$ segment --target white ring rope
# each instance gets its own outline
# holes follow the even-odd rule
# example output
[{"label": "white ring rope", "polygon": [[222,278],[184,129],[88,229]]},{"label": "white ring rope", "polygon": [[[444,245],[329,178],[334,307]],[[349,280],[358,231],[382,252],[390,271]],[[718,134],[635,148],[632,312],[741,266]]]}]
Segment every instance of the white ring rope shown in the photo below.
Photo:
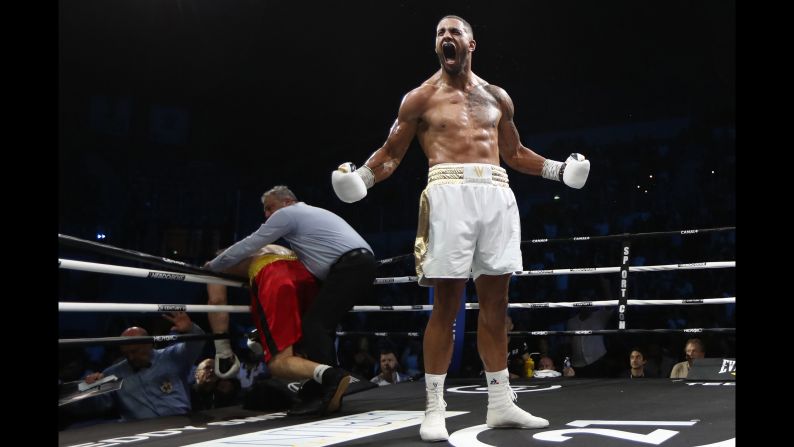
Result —
[{"label": "white ring rope", "polygon": [[[219,284],[235,287],[248,288],[248,283],[199,274],[146,269],[64,259],[59,258],[59,268],[142,278],[165,279],[196,283]],[[195,313],[225,312],[230,313],[250,313],[250,307],[237,305],[205,305],[171,304],[59,302],[59,311],[70,312],[158,312],[181,311]],[[631,272],[735,268],[735,261],[715,261],[643,266],[592,267],[519,271],[513,272],[513,276],[547,276],[562,275]],[[722,298],[647,300],[636,299],[525,303],[508,303],[508,308],[532,309],[545,308],[609,307],[621,306],[621,302],[629,306],[735,304],[735,296]],[[514,334],[541,335],[588,335],[622,333],[733,332],[735,328],[645,329],[626,329],[622,326],[618,329],[611,329],[580,331],[521,331]],[[353,306],[350,312],[377,312],[432,311],[434,305],[384,305],[374,306]],[[121,339],[75,339],[59,340],[59,345],[124,344],[130,340]],[[418,282],[418,276],[377,278],[373,281],[376,285]],[[366,334],[379,336],[400,335],[420,337],[420,332],[367,332]],[[379,261],[379,264],[385,264],[411,255],[403,255]],[[465,303],[465,310],[479,310],[479,303]],[[183,335],[179,337],[217,338],[216,335]],[[337,332],[338,336],[361,334],[365,332]],[[543,243],[552,241],[547,239],[532,239],[530,243]],[[589,240],[591,237],[577,237],[570,240]],[[695,233],[700,230],[685,230],[681,234]],[[151,256],[131,251],[137,257]],[[175,262],[161,257],[160,262]],[[203,269],[189,265],[195,272]],[[103,248],[127,251],[108,246]],[[613,235],[599,238],[613,238],[619,235]],[[76,240],[89,245],[90,241]],[[59,235],[59,239],[72,238]],[[726,228],[706,230],[721,231]]]},{"label": "white ring rope", "polygon": [[[636,272],[705,269],[728,268],[735,267],[735,261],[718,261],[716,262],[701,262],[663,265],[641,266],[629,266],[629,272]],[[554,269],[548,270],[540,270],[518,271],[512,273],[516,276],[547,276],[573,274],[619,273],[621,267],[586,267],[584,268]],[[418,280],[418,276],[403,276],[405,277],[382,278],[377,278],[374,284],[390,284],[416,282]]]},{"label": "white ring rope", "polygon": [[[232,305],[200,305],[166,304],[112,303],[59,302],[59,311],[68,312],[158,312],[181,311],[192,313],[215,312],[244,313],[250,312],[249,306]],[[548,308],[602,307],[612,307],[618,305],[618,300],[601,300],[599,301],[556,302],[526,303],[509,303],[507,307],[525,309]],[[724,298],[690,299],[660,300],[628,300],[628,304],[633,306],[656,305],[688,305],[721,304],[735,303],[735,297],[726,297]],[[415,305],[375,306],[366,305],[362,306],[354,306],[350,312],[385,312],[416,311],[429,311],[433,310],[433,305]],[[479,309],[479,303],[465,303],[466,310]]]},{"label": "white ring rope", "polygon": [[250,307],[238,305],[196,305],[174,304],[120,303],[66,302],[59,302],[59,311],[68,312],[166,312],[181,311],[191,313],[201,313],[205,312],[210,313],[217,312],[240,313],[250,313]]},{"label": "white ring rope", "polygon": [[189,282],[211,284],[221,284],[236,287],[247,287],[247,283],[221,279],[214,277],[194,274],[145,269],[81,261],[64,259],[59,259],[59,268],[82,271],[111,274],[144,278],[161,279],[165,279]]},{"label": "white ring rope", "polygon": [[[247,283],[236,282],[217,278],[209,276],[153,270],[64,259],[58,259],[60,268],[143,278],[166,279],[190,282],[220,284],[236,287],[248,287]],[[735,261],[719,261],[715,262],[701,262],[678,264],[643,266],[629,266],[629,272],[636,272],[728,268],[735,267]],[[583,274],[616,273],[620,271],[620,267],[587,267],[583,268],[519,271],[513,272],[514,276],[548,276],[570,274]],[[375,278],[374,285],[418,282],[418,276],[397,277]]]},{"label": "white ring rope", "polygon": [[[719,261],[715,262],[700,262],[680,264],[655,265],[649,266],[628,266],[629,272],[642,272],[657,271],[680,270],[705,269],[726,268],[735,267],[735,261]],[[532,270],[528,271],[514,272],[515,276],[555,275],[572,274],[616,273],[620,271],[620,267],[587,267],[583,268],[558,269],[548,270]]]},{"label": "white ring rope", "polygon": [[[633,334],[688,333],[692,334],[705,333],[735,333],[736,328],[682,328],[680,329],[661,328],[657,329],[612,329],[590,330],[560,330],[538,331],[511,331],[507,333],[510,335],[522,335],[539,336],[560,335],[581,336],[602,335],[625,334]],[[418,332],[390,332],[354,331],[337,331],[336,336],[349,336],[372,335],[386,337],[392,336],[413,337],[422,337],[422,333]],[[465,331],[464,335],[476,335],[478,331]]]},{"label": "white ring rope", "polygon": [[[557,302],[525,303],[508,303],[508,308],[534,309],[539,308],[567,308],[590,307],[611,307],[618,306],[619,300],[601,300],[599,301]],[[628,299],[628,305],[634,306],[657,305],[691,305],[722,304],[735,303],[735,297],[727,297],[723,298],[689,299],[657,300],[640,300]],[[354,306],[351,312],[378,312],[401,311],[431,311],[434,305],[407,305],[385,306],[368,306]],[[465,303],[466,310],[479,309],[479,303]]]}]

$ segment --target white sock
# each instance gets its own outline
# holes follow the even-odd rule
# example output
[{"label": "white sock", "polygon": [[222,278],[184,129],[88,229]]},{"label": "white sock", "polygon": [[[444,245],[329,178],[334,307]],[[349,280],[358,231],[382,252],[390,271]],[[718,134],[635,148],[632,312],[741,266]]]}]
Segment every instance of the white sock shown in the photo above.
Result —
[{"label": "white sock", "polygon": [[446,405],[443,399],[444,386],[444,382],[447,374],[440,375],[427,373],[429,374],[425,374],[427,400],[426,401],[426,411],[442,411],[445,409]]},{"label": "white sock", "polygon": [[488,407],[501,407],[508,403],[512,402],[510,393],[506,391],[510,389],[508,369],[494,372],[485,372],[488,390]]},{"label": "white sock", "polygon": [[424,377],[425,377],[426,387],[426,391],[431,392],[439,392],[443,393],[444,389],[444,382],[447,374],[439,375],[426,373]]},{"label": "white sock", "polygon": [[322,384],[322,375],[326,370],[331,368],[331,366],[321,364],[316,367],[315,368],[313,374],[313,379],[317,382],[321,384]]},{"label": "white sock", "polygon": [[218,355],[222,358],[228,358],[233,356],[233,352],[231,348],[230,341],[229,339],[220,339],[214,340],[215,350],[217,355]]}]

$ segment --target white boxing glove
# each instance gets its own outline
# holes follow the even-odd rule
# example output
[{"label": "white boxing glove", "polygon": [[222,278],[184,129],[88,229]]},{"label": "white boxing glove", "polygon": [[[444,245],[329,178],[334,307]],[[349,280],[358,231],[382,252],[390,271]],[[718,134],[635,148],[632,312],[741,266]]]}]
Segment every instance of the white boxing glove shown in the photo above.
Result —
[{"label": "white boxing glove", "polygon": [[561,170],[562,180],[566,185],[576,189],[580,189],[584,186],[589,174],[590,166],[590,161],[586,159],[582,154],[574,153],[568,157],[565,164]]},{"label": "white boxing glove", "polygon": [[332,172],[332,184],[334,191],[341,201],[348,203],[352,203],[363,199],[367,194],[367,189],[374,185],[374,174],[370,168],[365,165],[358,169],[351,162],[347,162],[340,165],[337,170]]},{"label": "white boxing glove", "polygon": [[544,162],[541,175],[544,178],[562,182],[568,186],[577,189],[581,189],[584,185],[589,174],[590,166],[590,161],[585,158],[582,154],[572,153],[567,159],[565,163],[547,159]]},{"label": "white boxing glove", "polygon": [[236,377],[240,368],[240,364],[239,360],[232,350],[230,341],[227,339],[214,340],[216,351],[214,362],[214,369],[215,375],[222,379],[226,379]]}]

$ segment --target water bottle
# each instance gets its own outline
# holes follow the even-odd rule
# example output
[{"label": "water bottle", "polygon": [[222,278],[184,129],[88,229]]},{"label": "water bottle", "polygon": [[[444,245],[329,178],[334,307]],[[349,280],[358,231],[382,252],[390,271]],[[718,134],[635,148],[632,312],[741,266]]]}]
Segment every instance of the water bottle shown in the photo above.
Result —
[{"label": "water bottle", "polygon": [[529,378],[533,377],[534,373],[534,362],[531,356],[530,356],[525,360],[524,365],[524,377]]},{"label": "water bottle", "polygon": [[539,355],[539,353],[535,352],[531,353],[530,353],[524,364],[524,368],[525,378],[529,378],[533,377],[534,373],[534,360],[532,359],[532,355]]}]

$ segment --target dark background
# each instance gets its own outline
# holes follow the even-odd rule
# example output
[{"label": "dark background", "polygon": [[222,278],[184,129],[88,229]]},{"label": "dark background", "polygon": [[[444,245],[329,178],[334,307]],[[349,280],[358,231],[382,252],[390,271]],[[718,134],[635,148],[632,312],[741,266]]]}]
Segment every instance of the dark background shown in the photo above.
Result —
[{"label": "dark background", "polygon": [[[58,100],[59,117],[58,232],[109,244],[201,265],[214,251],[244,237],[263,223],[260,194],[275,184],[288,184],[302,201],[338,212],[371,243],[379,259],[411,252],[416,223],[418,197],[426,182],[427,162],[415,141],[397,173],[371,190],[363,201],[350,205],[338,201],[330,187],[330,172],[344,160],[360,164],[384,142],[403,96],[439,69],[433,49],[435,24],[445,14],[459,14],[473,25],[477,45],[472,71],[511,94],[523,144],[547,157],[563,161],[573,151],[584,153],[593,163],[587,186],[580,191],[507,169],[521,209],[523,239],[735,226],[735,1],[514,1],[330,1],[313,3],[257,0],[59,1]],[[207,303],[202,287],[60,271],[59,300],[179,302]],[[733,269],[722,271],[638,275],[631,297],[681,298],[735,295]],[[636,243],[634,265],[735,259],[733,232],[705,237],[665,239]],[[594,243],[570,248],[524,246],[525,269],[618,265],[619,245]],[[587,277],[518,279],[510,299],[519,302],[600,297],[600,284]],[[90,313],[89,317],[61,316],[61,334],[117,335],[131,320],[108,321]],[[408,285],[383,288],[371,304],[411,304],[428,300],[424,290]],[[547,321],[514,316],[517,330],[544,329],[568,317],[562,314]],[[62,249],[60,257],[129,265],[136,263]],[[397,319],[376,314],[368,322],[379,328],[397,330]],[[384,269],[379,276],[412,274],[411,262]],[[720,323],[721,306],[710,306],[703,325]],[[648,328],[679,324],[648,316]],[[425,314],[413,313],[413,326],[422,328]]]},{"label": "dark background", "polygon": [[[374,189],[362,205],[344,205],[333,196],[328,175],[343,160],[361,164],[385,139],[403,96],[439,69],[433,50],[435,23],[446,13],[457,13],[472,23],[478,43],[472,69],[485,79],[508,90],[516,106],[516,122],[524,144],[545,156],[562,160],[569,154],[535,138],[546,133],[605,126],[628,128],[633,124],[679,118],[704,122],[713,127],[733,127],[735,114],[735,4],[729,1],[500,2],[352,1],[305,3],[290,1],[83,1],[61,1],[59,11],[59,181],[59,228],[62,233],[89,238],[104,232],[106,243],[162,255],[182,237],[195,245],[176,254],[200,258],[216,243],[225,245],[253,231],[263,218],[258,196],[273,184],[286,183],[304,200],[342,214],[362,233],[414,229],[418,195],[428,166],[415,141],[398,173]],[[556,192],[562,187],[532,178],[515,188],[517,197],[543,189]],[[593,161],[593,179],[614,174],[599,168],[604,161],[580,149]],[[636,148],[630,155],[633,162],[649,155],[647,148]],[[587,188],[571,199],[588,200]],[[381,258],[395,253],[381,249]],[[616,164],[621,157],[606,154]]]}]

